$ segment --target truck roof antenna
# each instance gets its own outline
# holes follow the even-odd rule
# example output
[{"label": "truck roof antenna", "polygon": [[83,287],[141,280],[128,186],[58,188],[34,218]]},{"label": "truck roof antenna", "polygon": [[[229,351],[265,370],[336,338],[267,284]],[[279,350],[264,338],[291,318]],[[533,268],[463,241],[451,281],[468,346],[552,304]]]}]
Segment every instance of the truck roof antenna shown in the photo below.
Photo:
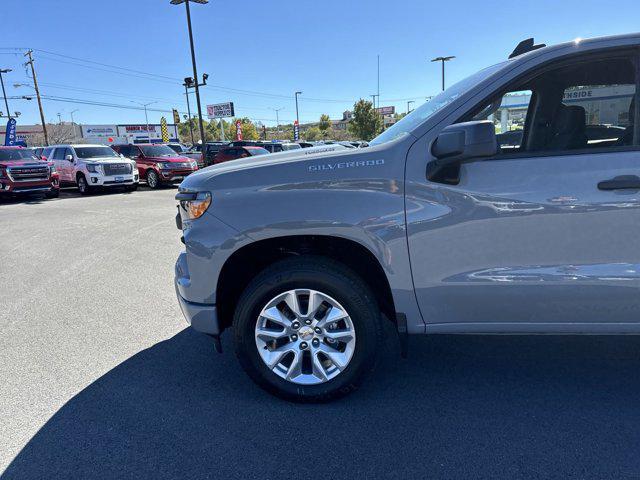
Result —
[{"label": "truck roof antenna", "polygon": [[510,59],[525,53],[536,50],[542,48],[546,46],[545,44],[534,44],[534,38],[528,38],[518,43],[518,44],[511,54],[507,57]]}]

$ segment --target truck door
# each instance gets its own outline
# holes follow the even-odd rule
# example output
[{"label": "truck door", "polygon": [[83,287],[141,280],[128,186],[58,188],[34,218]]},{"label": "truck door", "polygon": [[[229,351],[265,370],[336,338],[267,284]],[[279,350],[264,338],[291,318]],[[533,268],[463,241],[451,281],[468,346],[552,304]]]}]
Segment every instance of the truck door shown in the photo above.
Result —
[{"label": "truck door", "polygon": [[[491,119],[504,143],[496,156],[461,163],[453,176],[409,181],[406,201],[409,247],[417,299],[429,331],[495,331],[622,332],[638,330],[640,319],[640,149],[637,132],[638,104],[636,58],[609,54],[607,59],[583,60],[548,71],[527,84],[528,92],[521,86],[497,98],[489,98],[465,114],[459,121]],[[589,134],[603,124],[613,125],[611,138]],[[425,151],[416,151],[417,142],[409,152],[408,165],[424,159]],[[508,131],[522,130],[518,139]],[[435,159],[427,152],[427,162]]]}]

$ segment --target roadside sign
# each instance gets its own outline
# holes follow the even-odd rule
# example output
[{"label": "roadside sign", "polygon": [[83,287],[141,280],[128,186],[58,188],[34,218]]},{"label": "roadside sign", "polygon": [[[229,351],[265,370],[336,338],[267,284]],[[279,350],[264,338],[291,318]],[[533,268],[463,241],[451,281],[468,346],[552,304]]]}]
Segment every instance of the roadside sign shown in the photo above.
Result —
[{"label": "roadside sign", "polygon": [[297,120],[296,121],[295,119],[293,128],[294,130],[294,141],[298,141],[299,139],[299,124]]},{"label": "roadside sign", "polygon": [[224,118],[231,117],[235,116],[234,106],[233,102],[228,102],[226,103],[207,105],[207,115],[209,119],[218,118]]},{"label": "roadside sign", "polygon": [[385,107],[380,107],[375,109],[378,114],[383,116],[387,115],[391,115],[395,114],[395,106],[387,106]]},{"label": "roadside sign", "polygon": [[172,109],[174,123],[177,124],[181,123],[180,122],[180,117],[179,113],[177,109]]},{"label": "roadside sign", "polygon": [[242,124],[241,120],[237,120],[236,123],[236,140],[241,141],[242,139]]}]

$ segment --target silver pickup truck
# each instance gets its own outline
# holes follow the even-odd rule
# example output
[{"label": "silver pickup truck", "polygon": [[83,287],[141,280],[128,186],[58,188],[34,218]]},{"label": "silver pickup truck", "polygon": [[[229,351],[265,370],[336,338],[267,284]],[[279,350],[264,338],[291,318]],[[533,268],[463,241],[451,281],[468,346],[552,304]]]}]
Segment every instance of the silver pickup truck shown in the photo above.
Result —
[{"label": "silver pickup truck", "polygon": [[231,326],[239,360],[249,376],[263,388],[288,400],[325,402],[353,391],[375,364],[385,321],[394,324],[404,354],[409,334],[640,334],[640,105],[640,34],[568,42],[549,48],[527,39],[519,44],[508,60],[480,71],[442,92],[370,142],[369,148],[331,151],[322,147],[229,162],[190,175],[180,186],[178,222],[186,247],[175,265],[175,285],[182,312],[194,329],[211,335],[220,350],[220,334]]}]

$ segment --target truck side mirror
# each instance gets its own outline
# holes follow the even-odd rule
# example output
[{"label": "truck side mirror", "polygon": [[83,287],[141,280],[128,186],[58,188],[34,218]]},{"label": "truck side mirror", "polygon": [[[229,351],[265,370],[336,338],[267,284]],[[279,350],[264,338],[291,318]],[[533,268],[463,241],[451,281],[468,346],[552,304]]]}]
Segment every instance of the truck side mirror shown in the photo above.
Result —
[{"label": "truck side mirror", "polygon": [[65,160],[70,161],[68,162],[73,162],[73,155],[68,154],[68,155],[65,156]]},{"label": "truck side mirror", "polygon": [[492,156],[498,153],[498,146],[495,131],[495,127],[491,121],[486,120],[482,121],[474,121],[455,124],[445,127],[432,144],[431,153],[436,159],[435,164],[440,167],[461,162],[465,160]]}]

